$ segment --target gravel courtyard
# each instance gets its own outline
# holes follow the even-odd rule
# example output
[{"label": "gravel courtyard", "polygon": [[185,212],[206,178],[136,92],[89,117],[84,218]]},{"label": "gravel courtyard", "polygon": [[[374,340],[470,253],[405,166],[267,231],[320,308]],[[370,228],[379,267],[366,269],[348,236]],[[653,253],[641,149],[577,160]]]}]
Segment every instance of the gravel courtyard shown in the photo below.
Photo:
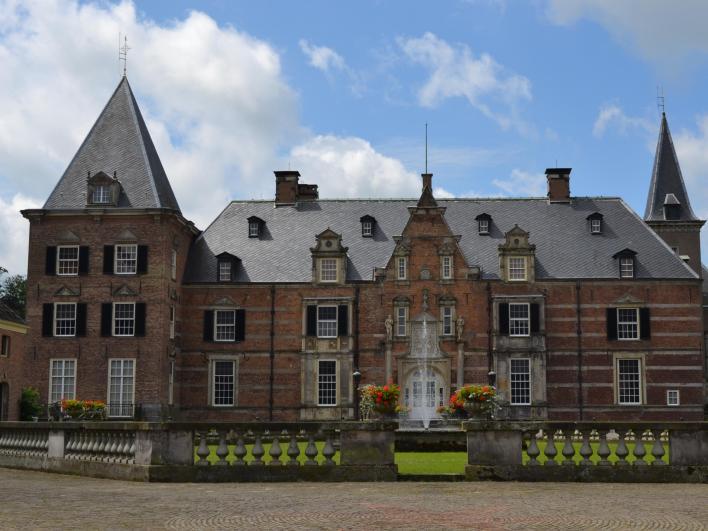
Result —
[{"label": "gravel courtyard", "polygon": [[708,485],[650,484],[463,483],[269,484],[146,484],[0,469],[0,528],[5,529],[414,529],[660,529],[708,529]]}]

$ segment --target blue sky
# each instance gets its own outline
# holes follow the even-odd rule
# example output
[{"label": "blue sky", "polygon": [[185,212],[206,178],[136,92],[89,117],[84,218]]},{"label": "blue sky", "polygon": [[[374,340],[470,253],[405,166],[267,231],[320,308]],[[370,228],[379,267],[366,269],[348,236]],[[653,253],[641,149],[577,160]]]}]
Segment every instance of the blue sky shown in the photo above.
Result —
[{"label": "blue sky", "polygon": [[302,172],[302,181],[319,184],[322,197],[416,196],[424,161],[424,123],[429,123],[429,164],[438,196],[545,195],[544,169],[555,165],[572,167],[571,190],[574,195],[621,196],[642,216],[644,209],[658,130],[657,85],[663,88],[668,118],[695,212],[708,218],[708,35],[701,22],[708,19],[708,2],[686,0],[677,6],[653,0],[617,2],[605,0],[453,0],[445,2],[229,2],[28,2],[0,1],[0,60],[9,67],[0,72],[0,108],[9,109],[0,123],[0,223],[11,237],[0,243],[0,263],[19,273],[26,267],[26,223],[15,211],[43,203],[120,78],[116,49],[119,30],[129,38],[128,75],[185,215],[203,228],[233,198],[270,198],[273,194],[272,170],[290,166]]}]

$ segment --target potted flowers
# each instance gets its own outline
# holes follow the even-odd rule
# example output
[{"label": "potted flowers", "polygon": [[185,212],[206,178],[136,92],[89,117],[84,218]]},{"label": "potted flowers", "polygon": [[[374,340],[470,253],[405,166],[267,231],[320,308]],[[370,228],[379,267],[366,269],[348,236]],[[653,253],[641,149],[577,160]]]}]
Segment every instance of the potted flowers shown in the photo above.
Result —
[{"label": "potted flowers", "polygon": [[470,418],[477,419],[489,418],[497,407],[497,396],[495,387],[487,385],[468,385],[457,390],[455,394],[455,404],[459,407],[460,401],[465,411],[469,414]]},{"label": "potted flowers", "polygon": [[398,407],[398,400],[400,393],[400,387],[390,381],[387,385],[379,386],[371,384],[364,386],[361,390],[361,398],[362,418],[368,419],[372,410],[384,418],[393,418],[400,410]]},{"label": "potted flowers", "polygon": [[61,401],[61,409],[65,414],[67,416],[73,420],[101,420],[105,418],[105,412],[106,406],[104,402],[96,400],[85,400],[65,399]]}]

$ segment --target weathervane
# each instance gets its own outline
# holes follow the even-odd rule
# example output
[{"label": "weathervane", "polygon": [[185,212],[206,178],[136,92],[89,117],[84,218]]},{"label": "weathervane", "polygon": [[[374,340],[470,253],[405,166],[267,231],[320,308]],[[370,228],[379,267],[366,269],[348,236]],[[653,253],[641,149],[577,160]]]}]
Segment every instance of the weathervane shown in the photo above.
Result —
[{"label": "weathervane", "polygon": [[657,86],[657,107],[659,111],[663,114],[665,111],[665,100],[663,91],[663,87],[661,87]]},{"label": "weathervane", "polygon": [[427,175],[428,171],[428,124],[426,121],[425,126],[425,172]]},{"label": "weathervane", "polygon": [[125,77],[127,73],[127,54],[130,49],[127,44],[127,36],[123,36],[123,44],[121,47],[121,33],[119,33],[119,39],[118,43],[119,49],[119,62],[123,60],[123,76]]}]

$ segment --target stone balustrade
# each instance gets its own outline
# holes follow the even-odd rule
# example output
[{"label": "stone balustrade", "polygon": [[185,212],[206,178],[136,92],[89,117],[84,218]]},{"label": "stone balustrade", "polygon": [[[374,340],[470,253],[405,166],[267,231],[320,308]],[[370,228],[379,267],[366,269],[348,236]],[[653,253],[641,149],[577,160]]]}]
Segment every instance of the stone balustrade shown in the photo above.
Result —
[{"label": "stone balustrade", "polygon": [[65,437],[64,459],[83,460],[117,463],[131,464],[135,463],[135,433],[127,431],[103,430],[84,430],[82,431],[71,431],[65,432]]},{"label": "stone balustrade", "polygon": [[471,421],[462,424],[467,433],[468,465],[465,472],[470,479],[563,480],[616,481],[702,481],[708,479],[708,423],[594,422],[565,423],[557,422]]},{"label": "stone balustrade", "polygon": [[46,431],[30,430],[0,430],[0,455],[13,456],[40,456],[47,455],[49,444],[49,433]]}]

